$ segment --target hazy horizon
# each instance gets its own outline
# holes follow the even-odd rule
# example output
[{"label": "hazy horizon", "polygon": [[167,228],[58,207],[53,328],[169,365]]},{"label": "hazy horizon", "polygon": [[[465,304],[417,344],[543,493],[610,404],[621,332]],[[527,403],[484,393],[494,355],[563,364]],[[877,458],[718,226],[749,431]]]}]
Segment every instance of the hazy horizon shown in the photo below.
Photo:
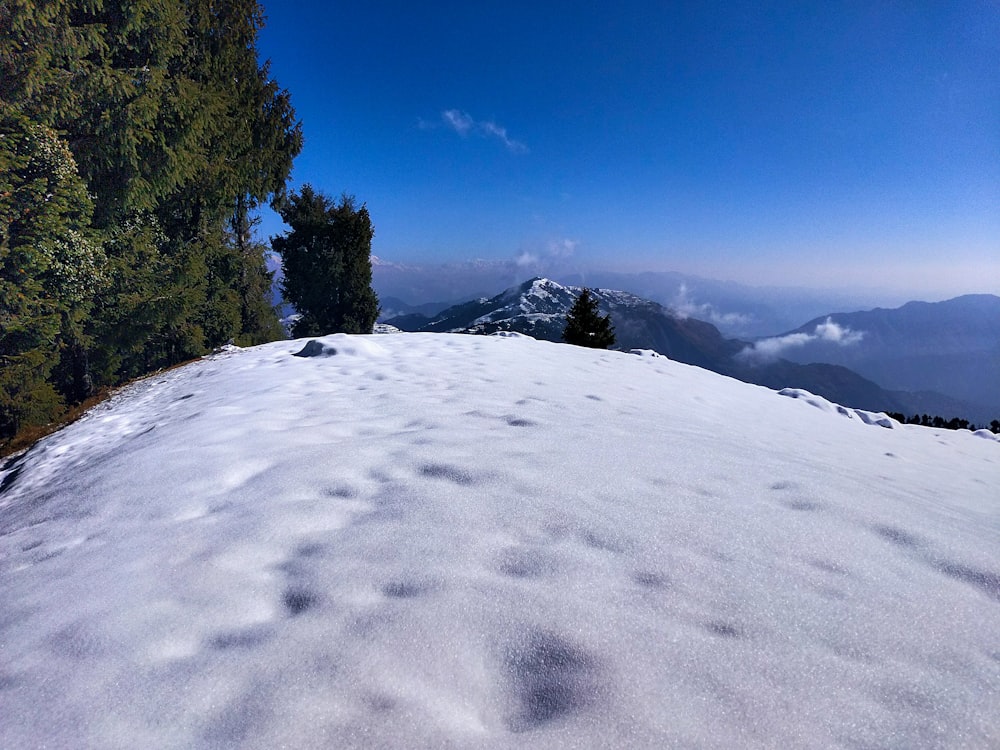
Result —
[{"label": "hazy horizon", "polygon": [[[1000,293],[1000,161],[995,125],[1000,119],[1000,74],[990,62],[1000,56],[999,7],[971,2],[931,8],[780,4],[766,8],[628,2],[612,7],[582,7],[569,14],[535,4],[431,5],[376,3],[336,8],[309,1],[291,6],[268,4],[258,47],[280,85],[288,89],[304,129],[305,146],[293,173],[293,187],[308,183],[333,196],[346,192],[368,204],[376,229],[374,253],[400,263],[442,263],[473,259],[553,259],[627,271],[674,271],[747,284],[839,289],[877,288],[912,298],[942,299],[968,293]],[[260,228],[263,237],[280,231],[281,222],[268,212]]]},{"label": "hazy horizon", "polygon": [[[759,266],[746,269],[750,273],[740,273],[736,266],[720,263],[715,267],[692,262],[666,266],[644,265],[642,261],[614,263],[614,259],[588,259],[581,255],[568,259],[542,257],[533,262],[524,263],[523,256],[507,257],[460,256],[397,257],[381,252],[377,238],[373,245],[373,255],[385,263],[393,265],[430,268],[482,263],[508,264],[522,273],[512,277],[511,286],[534,276],[559,278],[568,274],[672,274],[765,290],[769,288],[831,294],[864,301],[872,307],[896,307],[910,301],[939,302],[966,295],[985,294],[1000,296],[1000,288],[988,281],[995,275],[994,269],[987,267],[979,277],[983,281],[978,286],[958,280],[950,284],[937,277],[914,275],[915,283],[909,286],[898,281],[893,284],[870,274],[860,274],[856,283],[849,283],[842,274],[832,278],[813,272],[767,276],[767,270]],[[265,217],[257,234],[263,239],[286,230],[279,217],[266,208]],[[406,301],[412,304],[442,301],[415,299]],[[497,288],[496,294],[505,290]]]}]

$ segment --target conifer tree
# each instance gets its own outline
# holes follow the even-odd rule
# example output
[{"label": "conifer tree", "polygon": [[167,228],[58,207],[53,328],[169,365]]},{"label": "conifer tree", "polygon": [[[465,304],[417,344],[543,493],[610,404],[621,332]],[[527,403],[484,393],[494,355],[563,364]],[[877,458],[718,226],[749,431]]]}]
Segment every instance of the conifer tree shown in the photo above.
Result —
[{"label": "conifer tree", "polygon": [[67,352],[86,345],[82,322],[90,307],[90,299],[104,284],[104,256],[96,235],[89,228],[92,206],[69,149],[53,130],[34,123],[11,107],[0,102],[0,439],[10,438],[22,425],[45,423],[57,415],[65,397],[87,387],[74,381],[87,377],[70,369],[58,383],[51,376]]},{"label": "conifer tree", "polygon": [[241,334],[234,340],[238,346],[250,346],[283,338],[285,334],[278,317],[277,310],[272,301],[273,273],[268,270],[264,257],[271,249],[253,238],[253,230],[260,222],[259,217],[251,217],[247,211],[237,210],[231,221],[232,243],[241,258],[237,288],[241,306]]},{"label": "conifer tree", "polygon": [[562,335],[564,341],[570,344],[592,348],[600,348],[605,349],[615,344],[614,332],[609,315],[599,316],[597,300],[591,295],[590,290],[585,288],[578,297],[567,315],[567,322]]},{"label": "conifer tree", "polygon": [[323,335],[336,332],[355,333],[371,333],[379,312],[378,298],[372,288],[371,245],[374,232],[366,206],[356,207],[352,196],[343,196],[337,205],[307,184],[297,195],[294,191],[281,209],[281,216],[292,229],[289,233],[272,239],[272,248],[281,255],[284,276],[283,293],[301,316],[293,326],[292,332],[295,337]]},{"label": "conifer tree", "polygon": [[91,225],[107,237],[109,285],[96,300],[84,323],[86,346],[64,348],[71,358],[57,375],[84,371],[79,389],[56,384],[64,392],[87,390],[86,382],[110,383],[194,356],[233,337],[252,344],[275,337],[281,329],[269,301],[263,245],[252,240],[253,213],[262,202],[280,196],[303,139],[288,96],[271,77],[267,63],[259,64],[255,44],[264,17],[257,0],[49,0],[43,3],[0,1],[0,101],[12,103],[35,124],[53,128],[69,146],[94,205]]}]

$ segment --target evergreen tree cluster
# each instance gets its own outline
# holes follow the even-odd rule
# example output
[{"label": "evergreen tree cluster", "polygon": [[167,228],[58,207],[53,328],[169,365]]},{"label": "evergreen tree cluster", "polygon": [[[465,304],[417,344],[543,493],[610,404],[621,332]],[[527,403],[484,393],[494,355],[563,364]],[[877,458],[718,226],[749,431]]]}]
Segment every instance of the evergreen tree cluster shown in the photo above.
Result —
[{"label": "evergreen tree cluster", "polygon": [[256,38],[265,18],[256,0],[5,0],[0,3],[0,444],[25,426],[44,423],[102,387],[199,355],[229,340],[248,345],[274,339],[282,333],[268,297],[271,279],[264,262],[265,247],[253,241],[254,212],[261,204],[281,197],[303,137],[288,95],[257,60]]}]

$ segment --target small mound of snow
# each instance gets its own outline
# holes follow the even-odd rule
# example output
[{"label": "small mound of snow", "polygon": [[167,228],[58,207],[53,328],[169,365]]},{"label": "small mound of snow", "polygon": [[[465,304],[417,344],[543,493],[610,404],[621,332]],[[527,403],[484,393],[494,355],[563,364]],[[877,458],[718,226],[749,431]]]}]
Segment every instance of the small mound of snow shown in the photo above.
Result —
[{"label": "small mound of snow", "polygon": [[530,339],[534,339],[529,335],[514,331],[497,331],[489,335],[496,337],[513,338]]},{"label": "small mound of snow", "polygon": [[845,408],[835,404],[822,397],[805,390],[796,388],[784,388],[777,392],[779,395],[802,400],[808,404],[823,411],[831,413],[838,413],[849,418],[853,418],[852,414]]},{"label": "small mound of snow", "polygon": [[302,357],[326,357],[336,355],[338,350],[335,347],[329,346],[318,340],[314,339],[307,342],[301,350],[293,353],[293,356]]},{"label": "small mound of snow", "polygon": [[401,329],[391,325],[383,323],[375,323],[373,330],[373,334],[385,334],[402,333]]},{"label": "small mound of snow", "polygon": [[894,421],[886,414],[882,412],[871,412],[854,408],[854,412],[866,425],[874,425],[889,429],[894,429]]},{"label": "small mound of snow", "polygon": [[974,436],[1000,442],[1000,435],[996,434],[991,431],[987,429],[980,429],[973,432]]},{"label": "small mound of snow", "polygon": [[243,348],[235,345],[231,341],[218,347],[212,351],[212,356],[223,355],[229,355],[243,351]]},{"label": "small mound of snow", "polygon": [[822,397],[811,393],[803,389],[791,388],[784,388],[778,391],[778,395],[802,400],[806,403],[825,412],[838,414],[852,420],[856,415],[864,424],[878,426],[889,429],[893,429],[895,425],[894,421],[883,412],[874,412],[858,409],[852,409],[833,403]]},{"label": "small mound of snow", "polygon": [[310,339],[299,352],[294,352],[293,356],[308,357],[327,357],[336,355],[368,357],[385,355],[386,351],[383,347],[373,341],[374,336],[368,335],[338,333],[315,339]]},{"label": "small mound of snow", "polygon": [[804,399],[814,396],[811,393],[802,389],[790,388],[782,388],[777,394],[795,399]]},{"label": "small mound of snow", "polygon": [[637,356],[655,358],[662,357],[664,356],[654,350],[650,349],[643,349],[635,348],[629,350],[629,353]]}]

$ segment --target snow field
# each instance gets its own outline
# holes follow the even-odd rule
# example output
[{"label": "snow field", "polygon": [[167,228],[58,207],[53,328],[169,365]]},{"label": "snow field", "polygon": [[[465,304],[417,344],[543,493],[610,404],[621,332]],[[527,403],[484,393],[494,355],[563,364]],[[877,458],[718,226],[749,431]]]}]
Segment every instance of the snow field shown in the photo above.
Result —
[{"label": "snow field", "polygon": [[283,342],[224,353],[145,381],[38,446],[16,468],[0,501],[0,745],[4,747],[779,747],[992,747],[1000,739],[1000,443],[969,433],[878,423],[800,392],[791,398],[658,357],[587,350],[515,336],[393,334],[373,337],[328,336],[299,357],[307,341]]}]

